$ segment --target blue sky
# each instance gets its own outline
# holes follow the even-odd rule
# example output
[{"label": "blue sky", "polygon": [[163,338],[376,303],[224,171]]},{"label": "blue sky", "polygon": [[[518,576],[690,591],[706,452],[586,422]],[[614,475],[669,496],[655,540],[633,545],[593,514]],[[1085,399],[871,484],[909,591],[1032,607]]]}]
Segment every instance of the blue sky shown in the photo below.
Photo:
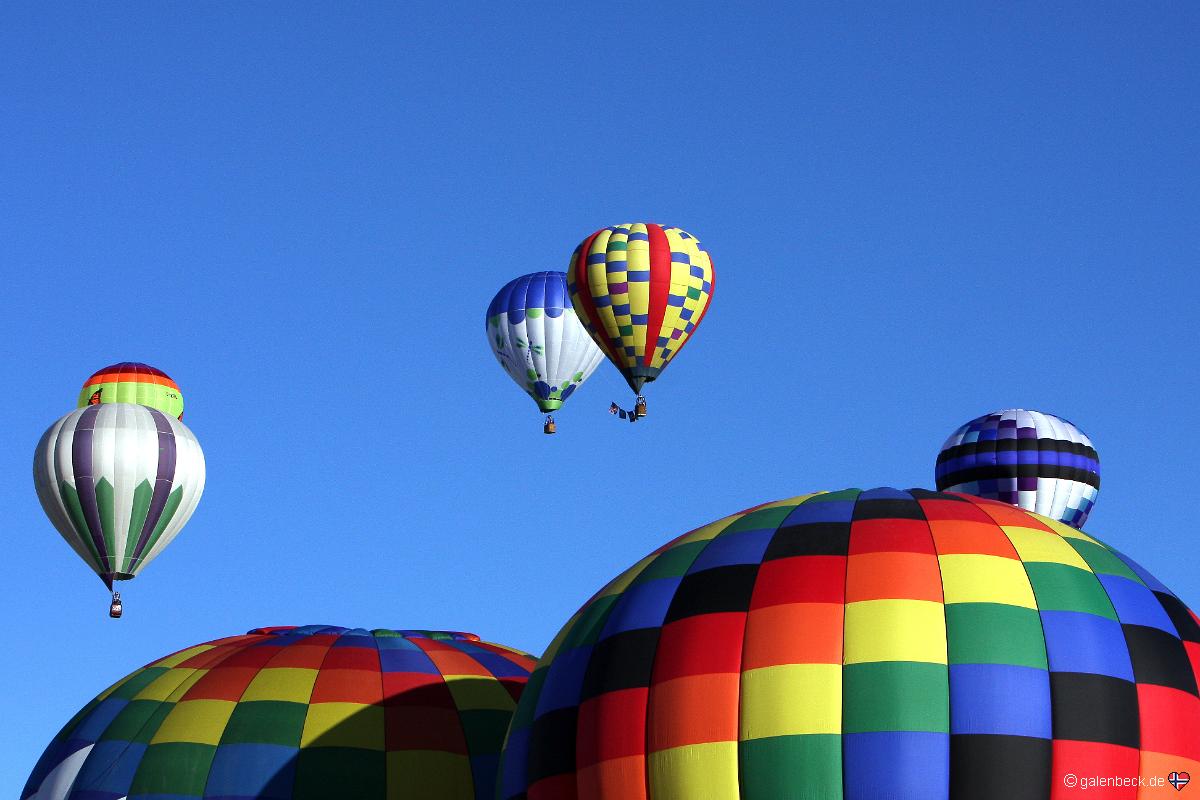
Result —
[{"label": "blue sky", "polygon": [[[1014,404],[1062,414],[1088,432],[1101,454],[1104,483],[1087,531],[1131,554],[1192,604],[1200,601],[1193,563],[1198,281],[1200,14],[1193,4],[1015,4],[989,9],[954,4],[835,6],[607,4],[603,13],[546,5],[128,4],[8,7],[0,34],[0,350],[5,368],[0,493],[9,568],[0,750],[0,793],[15,795],[50,737],[80,705],[121,675],[173,649],[262,625],[297,624],[461,629],[538,653],[573,611],[606,580],[672,536],[760,501],[846,486],[931,486],[935,452],[957,424]],[[716,299],[698,334],[648,393],[652,417],[634,428],[606,414],[609,401],[630,399],[616,371],[604,364],[559,416],[559,436],[543,437],[536,409],[491,359],[482,320],[492,293],[519,273],[564,268],[577,241],[600,226],[638,219],[679,225],[698,236],[716,260]],[[29,479],[32,451],[42,430],[72,407],[81,383],[94,369],[119,360],[146,360],[177,378],[209,467],[206,494],[184,534],[126,590],[127,618],[108,621],[103,588],[45,521]]]}]

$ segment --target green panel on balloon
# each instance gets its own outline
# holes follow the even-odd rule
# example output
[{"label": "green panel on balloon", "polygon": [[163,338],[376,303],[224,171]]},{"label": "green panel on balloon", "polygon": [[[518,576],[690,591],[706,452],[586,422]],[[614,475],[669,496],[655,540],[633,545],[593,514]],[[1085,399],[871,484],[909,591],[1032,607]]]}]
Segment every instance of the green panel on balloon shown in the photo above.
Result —
[{"label": "green panel on balloon", "polygon": [[[1046,650],[1041,620],[1037,610],[996,603],[958,603],[945,606],[949,664],[1005,664],[1048,669]],[[996,636],[995,631],[1005,631],[1005,636]]]},{"label": "green panel on balloon", "polygon": [[1123,562],[1109,550],[1095,543],[1079,539],[1069,539],[1068,542],[1095,573],[1121,576],[1140,584],[1142,580]]},{"label": "green panel on balloon", "polygon": [[386,796],[388,780],[387,775],[386,756],[385,752],[339,747],[311,747],[299,752],[292,800],[328,800],[335,797],[348,798],[381,798]]},{"label": "green panel on balloon", "polygon": [[1062,564],[1036,562],[1024,564],[1040,611],[1073,611],[1093,614],[1116,621],[1117,617],[1109,599],[1097,577],[1090,572]]},{"label": "green panel on balloon", "polygon": [[723,529],[719,535],[724,535],[749,530],[776,529],[790,513],[794,510],[795,506],[782,506],[753,511],[734,521]]},{"label": "green panel on balloon", "polygon": [[186,742],[171,742],[151,745],[146,751],[139,765],[132,784],[130,795],[146,795],[161,794],[203,797],[212,761],[216,751],[216,746]]},{"label": "green panel on balloon", "polygon": [[147,686],[168,671],[168,667],[148,667],[136,673],[124,681],[114,690],[110,696],[118,698],[131,700]]},{"label": "green panel on balloon", "polygon": [[682,577],[689,569],[704,548],[708,546],[709,540],[682,544],[661,554],[642,571],[633,581],[634,585],[658,578],[671,578]]},{"label": "green panel on balloon", "polygon": [[173,708],[173,704],[154,700],[133,700],[123,708],[106,730],[101,738],[103,740],[120,740],[148,744],[154,736],[165,718]]},{"label": "green panel on balloon", "polygon": [[843,697],[843,732],[847,734],[883,731],[917,731],[949,733],[948,672],[946,665],[914,662],[889,661],[846,665],[843,669],[844,692]]},{"label": "green panel on balloon", "polygon": [[580,618],[576,623],[567,639],[563,643],[562,648],[573,648],[594,643],[597,639],[618,597],[615,595],[597,599],[591,606],[584,610]]},{"label": "green panel on balloon", "polygon": [[843,797],[842,784],[842,736],[835,734],[805,734],[773,737],[740,741],[739,746],[739,772],[749,780],[742,780],[742,800],[839,800]]},{"label": "green panel on balloon", "polygon": [[239,702],[235,707],[221,738],[221,744],[250,743],[272,744],[299,748],[303,728],[308,709],[307,705],[293,702],[264,700]]}]

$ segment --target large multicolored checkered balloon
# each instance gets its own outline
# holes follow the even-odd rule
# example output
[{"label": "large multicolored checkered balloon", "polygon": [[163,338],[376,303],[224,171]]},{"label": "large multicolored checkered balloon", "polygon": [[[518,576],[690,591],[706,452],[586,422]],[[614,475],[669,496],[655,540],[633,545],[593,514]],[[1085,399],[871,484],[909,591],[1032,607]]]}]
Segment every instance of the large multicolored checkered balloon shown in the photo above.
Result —
[{"label": "large multicolored checkered balloon", "polygon": [[87,704],[50,743],[20,795],[23,800],[155,800],[197,798],[281,800],[352,798],[359,800],[491,800],[502,738],[534,660],[526,654],[464,633],[350,629],[326,626],[264,628],[185,649],[130,674]]},{"label": "large multicolored checkered balloon", "polygon": [[937,458],[935,480],[939,491],[961,492],[1000,501],[1052,518],[1081,529],[1095,503],[1100,484],[1098,456],[1087,436],[1070,422],[1050,414],[1022,409],[1006,409],[979,417],[958,428],[947,440]]},{"label": "large multicolored checkered balloon", "polygon": [[502,759],[500,800],[605,800],[843,798],[850,800],[967,798],[1005,800],[1102,796],[1072,780],[1104,778],[1128,781],[1103,797],[1150,798],[1136,781],[1164,783],[1170,772],[1200,774],[1200,622],[1178,599],[1134,561],[1076,529],[990,500],[922,490],[854,489],[768,503],[694,530],[651,554],[603,588],[562,629],[536,668],[514,717]]},{"label": "large multicolored checkered balloon", "polygon": [[689,339],[707,311],[713,293],[714,273],[711,258],[696,238],[681,229],[643,222],[606,227],[587,237],[573,253],[567,275],[572,304],[593,338],[635,391],[655,379]]},{"label": "large multicolored checkered balloon", "polygon": [[547,413],[557,410],[595,370],[603,356],[579,321],[569,299],[565,273],[546,271],[522,276],[511,281],[498,292],[488,308],[485,326],[488,339],[494,355],[508,374],[537,404],[541,411]]},{"label": "large multicolored checkered balloon", "polygon": [[77,407],[105,403],[133,403],[152,407],[179,419],[183,418],[184,404],[183,397],[178,385],[164,372],[147,364],[136,362],[124,362],[108,366],[98,371],[85,381],[78,398]]},{"label": "large multicolored checkered balloon", "polygon": [[126,402],[85,406],[62,417],[45,432],[36,449],[33,468],[35,486],[44,511],[63,538],[111,589],[113,581],[132,579],[170,543],[193,515],[203,491],[206,473],[203,453],[195,436],[181,421],[155,408]]}]

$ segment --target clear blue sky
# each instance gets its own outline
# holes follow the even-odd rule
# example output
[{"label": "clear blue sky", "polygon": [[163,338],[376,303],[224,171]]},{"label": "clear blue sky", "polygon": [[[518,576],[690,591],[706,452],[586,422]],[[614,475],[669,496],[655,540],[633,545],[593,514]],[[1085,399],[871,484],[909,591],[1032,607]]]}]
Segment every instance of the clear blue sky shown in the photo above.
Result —
[{"label": "clear blue sky", "polygon": [[[5,374],[0,492],[8,572],[5,658],[0,659],[0,794],[14,796],[51,736],[86,699],[142,663],[189,644],[267,624],[459,628],[536,653],[595,588],[669,537],[759,501],[845,486],[930,486],[938,446],[960,422],[1014,404],[1062,414],[1096,441],[1105,481],[1087,530],[1131,554],[1192,603],[1200,603],[1194,553],[1200,168],[1200,13],[1193,3],[1079,3],[965,9],[961,3],[861,7],[607,4],[602,10],[567,12],[560,5],[238,4],[81,4],[8,6],[0,33],[0,346]],[[483,314],[494,291],[518,273],[563,268],[576,242],[599,226],[638,219],[680,225],[698,236],[716,259],[716,299],[698,334],[648,393],[652,417],[634,428],[607,415],[608,401],[630,399],[617,373],[605,364],[559,414],[559,436],[543,437],[536,408],[496,366],[483,337]],[[169,371],[186,392],[186,420],[207,452],[209,483],[197,513],[176,543],[126,590],[127,618],[108,621],[103,588],[42,517],[29,472],[40,432],[72,407],[83,378],[114,360],[143,360]]]}]

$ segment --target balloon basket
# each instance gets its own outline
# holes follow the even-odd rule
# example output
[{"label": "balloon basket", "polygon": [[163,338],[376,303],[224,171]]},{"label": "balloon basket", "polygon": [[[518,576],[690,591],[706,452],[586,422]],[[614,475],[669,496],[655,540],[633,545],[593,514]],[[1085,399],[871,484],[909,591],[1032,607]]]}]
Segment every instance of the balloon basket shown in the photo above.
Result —
[{"label": "balloon basket", "polygon": [[556,433],[556,424],[553,419],[548,417],[544,423],[543,432],[548,435]]},{"label": "balloon basket", "polygon": [[109,613],[110,618],[117,619],[121,618],[123,611],[123,605],[119,593],[114,593],[110,604]]},{"label": "balloon basket", "polygon": [[639,396],[636,401],[635,410],[636,416],[640,418],[647,416],[647,407],[645,399]]}]

